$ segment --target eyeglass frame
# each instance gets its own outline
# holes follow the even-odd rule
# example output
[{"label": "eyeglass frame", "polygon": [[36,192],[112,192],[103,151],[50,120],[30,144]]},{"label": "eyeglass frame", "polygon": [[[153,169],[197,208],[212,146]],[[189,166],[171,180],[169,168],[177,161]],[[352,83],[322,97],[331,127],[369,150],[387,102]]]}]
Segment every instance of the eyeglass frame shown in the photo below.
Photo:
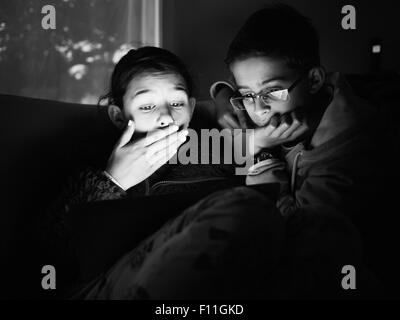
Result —
[{"label": "eyeglass frame", "polygon": [[[287,90],[288,94],[288,99],[286,100],[275,100],[275,102],[280,103],[286,102],[289,101],[289,94],[301,81],[305,75],[306,74],[303,74],[295,80],[289,87],[285,89],[277,90],[276,91],[282,91]],[[243,108],[244,109],[236,107],[233,102],[235,100],[243,99],[242,100],[246,97],[241,96],[239,97],[231,97],[230,100],[231,105],[236,109],[243,110],[247,110],[242,101]],[[260,93],[255,95],[254,94],[251,98],[253,99],[252,105],[255,106],[255,99],[260,99],[261,97],[261,101],[266,104],[262,97],[266,95],[267,94]],[[274,91],[272,91],[270,92],[276,92]]]}]

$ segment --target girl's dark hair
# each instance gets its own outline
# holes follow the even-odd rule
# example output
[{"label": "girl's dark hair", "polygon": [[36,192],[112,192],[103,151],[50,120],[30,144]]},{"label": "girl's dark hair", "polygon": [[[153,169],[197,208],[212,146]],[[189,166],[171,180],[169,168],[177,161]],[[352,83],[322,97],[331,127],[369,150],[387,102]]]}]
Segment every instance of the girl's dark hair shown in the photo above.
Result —
[{"label": "girl's dark hair", "polygon": [[162,73],[169,74],[171,73],[180,75],[185,80],[189,96],[192,96],[193,90],[193,84],[192,79],[186,67],[178,57],[169,51],[161,48],[148,46],[146,47],[142,47],[136,50],[132,49],[118,61],[112,73],[110,91],[106,94],[100,97],[99,104],[104,100],[107,99],[109,104],[113,104],[123,109],[123,97],[131,80],[136,76],[145,73]]},{"label": "girl's dark hair", "polygon": [[228,51],[225,61],[228,66],[234,61],[256,56],[262,56],[278,58],[284,60],[290,68],[298,70],[304,70],[320,64],[319,47],[319,38],[317,33],[310,20],[288,5],[282,4],[273,4],[264,9],[258,11],[251,15],[239,31],[230,45]]}]

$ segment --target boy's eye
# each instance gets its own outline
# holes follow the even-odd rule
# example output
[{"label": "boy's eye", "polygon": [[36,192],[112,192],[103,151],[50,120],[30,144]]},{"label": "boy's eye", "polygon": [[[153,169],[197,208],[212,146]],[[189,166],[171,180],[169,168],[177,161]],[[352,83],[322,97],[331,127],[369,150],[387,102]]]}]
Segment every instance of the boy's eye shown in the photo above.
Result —
[{"label": "boy's eye", "polygon": [[269,93],[277,91],[281,91],[283,89],[281,88],[271,88],[273,89],[269,89],[268,92]]},{"label": "boy's eye", "polygon": [[284,90],[280,87],[275,87],[277,88],[270,88],[264,91],[263,93],[264,95],[269,94],[274,92]]},{"label": "boy's eye", "polygon": [[245,93],[242,97],[247,100],[255,98],[254,97],[254,95],[250,93],[246,94]]},{"label": "boy's eye", "polygon": [[269,96],[276,99],[281,100],[287,100],[288,96],[288,90],[286,89],[280,89],[276,90],[269,92]]},{"label": "boy's eye", "polygon": [[153,105],[148,105],[140,107],[140,110],[145,111],[150,111],[152,110],[157,106]]}]

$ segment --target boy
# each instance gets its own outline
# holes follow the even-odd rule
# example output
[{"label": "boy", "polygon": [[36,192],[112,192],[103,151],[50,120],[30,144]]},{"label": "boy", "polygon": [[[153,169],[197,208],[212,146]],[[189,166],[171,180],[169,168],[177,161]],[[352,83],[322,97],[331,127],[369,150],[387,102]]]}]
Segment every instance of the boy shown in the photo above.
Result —
[{"label": "boy", "polygon": [[[295,296],[315,295],[319,289],[326,292],[327,288],[340,288],[341,270],[344,265],[359,265],[361,261],[361,247],[358,233],[350,223],[350,219],[356,219],[359,213],[365,214],[368,204],[364,199],[369,195],[373,196],[375,165],[373,139],[367,133],[376,134],[370,130],[373,111],[365,102],[353,95],[350,88],[339,74],[327,74],[320,63],[318,34],[309,20],[287,5],[277,5],[258,11],[249,18],[230,44],[226,58],[226,62],[234,80],[234,84],[219,81],[212,86],[210,92],[218,109],[220,126],[227,128],[253,128],[254,157],[255,165],[250,168],[246,180],[247,185],[263,183],[279,183],[281,192],[276,205],[287,222],[287,259],[278,278],[292,278],[291,291]],[[368,285],[372,284],[372,278],[368,276]]]},{"label": "boy", "polygon": [[[352,205],[357,205],[354,192],[358,186],[354,183],[366,176],[362,167],[370,157],[371,141],[364,133],[372,114],[371,108],[364,102],[352,94],[351,90],[338,73],[328,75],[320,64],[318,45],[318,35],[308,20],[290,7],[281,5],[259,11],[251,16],[232,42],[225,60],[234,78],[235,86],[225,82],[216,82],[211,89],[211,94],[215,101],[219,110],[219,123],[225,128],[254,128],[254,148],[255,162],[258,162],[257,175],[251,169],[246,180],[248,184],[277,181],[282,185],[282,196],[278,204],[279,208],[284,216],[290,216],[301,206],[307,204],[324,204],[338,209],[344,213],[353,213]],[[268,173],[270,158],[279,158],[286,166],[286,171],[291,178]],[[233,107],[236,117],[229,106],[229,102]]]}]

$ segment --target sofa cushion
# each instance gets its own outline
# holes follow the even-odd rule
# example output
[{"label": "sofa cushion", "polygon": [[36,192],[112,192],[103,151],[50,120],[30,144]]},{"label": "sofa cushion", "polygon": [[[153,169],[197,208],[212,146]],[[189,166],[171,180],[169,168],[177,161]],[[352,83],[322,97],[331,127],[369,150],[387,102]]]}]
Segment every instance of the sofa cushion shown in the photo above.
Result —
[{"label": "sofa cushion", "polygon": [[[15,268],[21,256],[21,251],[25,250],[32,259],[39,256],[40,252],[35,252],[38,247],[35,242],[34,232],[35,224],[48,206],[62,190],[68,176],[82,166],[87,165],[100,165],[105,163],[119,134],[108,118],[106,110],[95,105],[84,105],[6,95],[0,95],[0,148],[1,152],[0,163],[1,176],[0,191],[1,196],[0,253],[8,263],[13,272],[18,272]],[[200,102],[196,107],[191,124],[193,128],[213,127],[215,123],[213,119],[213,105],[209,102]],[[24,255],[24,261],[30,260]],[[19,270],[26,275],[26,270]]]}]

